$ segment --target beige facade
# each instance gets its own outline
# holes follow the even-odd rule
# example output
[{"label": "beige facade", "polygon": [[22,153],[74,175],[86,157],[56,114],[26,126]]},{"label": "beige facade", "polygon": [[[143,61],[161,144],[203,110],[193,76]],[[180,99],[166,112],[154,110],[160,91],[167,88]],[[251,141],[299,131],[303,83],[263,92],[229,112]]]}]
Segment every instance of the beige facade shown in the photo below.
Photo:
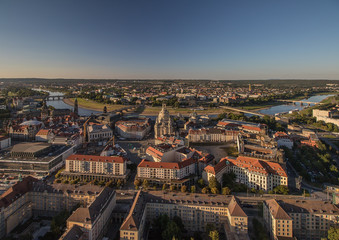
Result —
[{"label": "beige facade", "polygon": [[270,230],[271,228],[270,234],[273,239],[279,239],[279,237],[295,237],[298,239],[317,239],[326,238],[328,229],[332,226],[339,226],[339,208],[329,202],[316,200],[296,200],[288,199],[277,201],[273,199],[271,200],[266,200],[264,203],[263,213],[264,219]]},{"label": "beige facade", "polygon": [[65,209],[69,211],[79,203],[87,204],[91,202],[96,198],[96,194],[85,191],[71,191],[51,186],[43,183],[32,177],[27,177],[13,186],[2,195],[0,201],[0,237],[4,237],[25,220],[27,220],[33,216],[41,216],[50,217]]},{"label": "beige facade", "polygon": [[189,195],[181,193],[172,194],[172,193],[163,194],[162,192],[150,192],[146,193],[139,191],[128,216],[125,220],[120,229],[120,239],[129,240],[143,239],[143,231],[146,220],[151,221],[162,214],[167,214],[171,219],[175,216],[180,217],[187,230],[192,231],[205,231],[206,224],[209,223],[213,224],[221,230],[226,224],[232,233],[242,233],[247,235],[248,226],[247,225],[247,215],[244,213],[235,197],[217,195],[208,197],[201,194]]},{"label": "beige facade", "polygon": [[91,204],[87,207],[81,207],[74,211],[72,215],[68,218],[67,223],[67,228],[68,230],[72,229],[74,225],[79,226],[86,234],[88,240],[94,240],[99,239],[103,237],[104,230],[106,229],[109,219],[116,204],[116,195],[115,191],[109,188],[104,188]]},{"label": "beige facade", "polygon": [[237,140],[237,136],[239,133],[239,131],[229,130],[219,129],[215,128],[212,128],[208,129],[195,129],[197,130],[190,129],[187,137],[189,142],[234,142]]},{"label": "beige facade", "polygon": [[251,188],[258,190],[268,191],[272,190],[277,186],[281,185],[288,186],[288,179],[287,175],[285,171],[279,163],[262,161],[259,159],[241,156],[235,159],[228,157],[221,160],[217,165],[213,166],[209,166],[205,167],[203,174],[203,178],[207,183],[213,175],[221,183],[223,173],[233,172],[236,176],[236,181],[244,184]]}]

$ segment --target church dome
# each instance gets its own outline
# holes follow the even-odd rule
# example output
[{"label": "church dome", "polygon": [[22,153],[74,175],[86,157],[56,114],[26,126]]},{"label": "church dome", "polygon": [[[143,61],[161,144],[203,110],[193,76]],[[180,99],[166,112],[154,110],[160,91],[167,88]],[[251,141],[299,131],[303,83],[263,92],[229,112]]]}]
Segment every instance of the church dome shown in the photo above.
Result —
[{"label": "church dome", "polygon": [[30,121],[26,121],[20,124],[20,126],[34,126],[42,124],[42,122],[35,120],[28,120]]}]

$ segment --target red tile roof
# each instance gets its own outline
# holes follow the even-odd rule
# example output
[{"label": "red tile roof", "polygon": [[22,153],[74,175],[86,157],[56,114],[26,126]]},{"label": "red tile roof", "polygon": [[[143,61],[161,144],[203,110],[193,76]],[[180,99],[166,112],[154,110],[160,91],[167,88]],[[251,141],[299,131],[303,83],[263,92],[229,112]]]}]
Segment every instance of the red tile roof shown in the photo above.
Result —
[{"label": "red tile roof", "polygon": [[85,161],[105,162],[119,163],[123,163],[128,160],[127,159],[123,157],[117,156],[105,156],[87,155],[75,155],[77,154],[69,156],[66,160],[70,160]]},{"label": "red tile roof", "polygon": [[153,162],[143,159],[138,166],[138,168],[141,167],[154,168],[158,168],[175,169],[180,169],[188,166],[197,162],[198,161],[192,158],[188,158],[190,159],[185,159],[181,162]]},{"label": "red tile roof", "polygon": [[247,168],[249,171],[254,172],[260,173],[266,175],[270,173],[275,175],[279,175],[284,177],[288,177],[285,171],[279,163],[263,161],[256,158],[247,157],[241,156],[240,156],[236,158],[238,159],[225,158],[232,164],[241,168]]}]

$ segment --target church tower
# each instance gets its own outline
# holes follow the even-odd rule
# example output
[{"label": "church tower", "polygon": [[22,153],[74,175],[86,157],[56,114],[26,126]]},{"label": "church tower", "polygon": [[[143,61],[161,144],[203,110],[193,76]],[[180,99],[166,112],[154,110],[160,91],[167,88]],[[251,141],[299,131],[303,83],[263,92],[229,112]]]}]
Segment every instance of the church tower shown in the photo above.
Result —
[{"label": "church tower", "polygon": [[47,105],[46,100],[43,100],[43,104],[41,110],[41,120],[44,120],[48,118],[49,114],[48,108]]},{"label": "church tower", "polygon": [[78,115],[78,104],[77,97],[74,102],[74,113],[77,117]]}]

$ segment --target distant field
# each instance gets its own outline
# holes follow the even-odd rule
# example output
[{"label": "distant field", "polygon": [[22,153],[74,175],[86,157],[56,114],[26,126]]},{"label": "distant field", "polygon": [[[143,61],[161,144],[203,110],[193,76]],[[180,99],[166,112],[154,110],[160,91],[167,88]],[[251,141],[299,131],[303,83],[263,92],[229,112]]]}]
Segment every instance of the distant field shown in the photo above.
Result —
[{"label": "distant field", "polygon": [[[78,98],[78,106],[81,108],[90,109],[92,110],[103,111],[104,106],[106,106],[108,111],[111,111],[123,108],[124,107],[126,107],[126,105],[111,105],[102,103],[98,103],[94,101],[90,100],[87,100],[82,98]],[[72,99],[64,99],[64,102],[73,106],[74,104],[75,98],[70,98]]]},{"label": "distant field", "polygon": [[[194,112],[194,110],[192,110],[189,108],[176,108],[176,109],[169,107],[167,107],[168,111],[173,115],[180,113],[186,115],[187,115]],[[224,112],[224,109],[216,108],[209,108],[211,109],[200,110],[196,110],[196,111],[198,115],[209,114],[219,114]],[[141,113],[141,114],[150,115],[157,114],[161,111],[162,107],[146,107]]]}]

